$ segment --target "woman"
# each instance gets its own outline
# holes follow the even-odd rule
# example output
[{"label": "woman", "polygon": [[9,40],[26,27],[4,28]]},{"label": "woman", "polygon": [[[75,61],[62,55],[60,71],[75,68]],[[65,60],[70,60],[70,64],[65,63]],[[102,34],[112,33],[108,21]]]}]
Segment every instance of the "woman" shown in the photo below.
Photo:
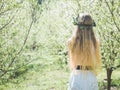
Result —
[{"label": "woman", "polygon": [[100,66],[101,59],[100,50],[100,45],[99,41],[95,36],[94,32],[93,31],[93,26],[95,26],[95,23],[89,14],[82,13],[84,14],[79,14],[77,18],[74,21],[75,26],[76,24],[76,28],[74,32],[72,37],[68,40],[69,58],[69,65],[71,70],[71,74],[69,82],[68,90],[98,90],[98,85],[96,77],[96,71]]}]

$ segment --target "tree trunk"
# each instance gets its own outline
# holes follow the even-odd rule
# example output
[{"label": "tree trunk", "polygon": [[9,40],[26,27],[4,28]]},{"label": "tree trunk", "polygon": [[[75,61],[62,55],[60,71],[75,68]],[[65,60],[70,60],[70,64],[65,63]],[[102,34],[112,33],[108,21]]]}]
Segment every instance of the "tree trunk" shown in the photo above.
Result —
[{"label": "tree trunk", "polygon": [[107,90],[111,90],[111,80],[112,70],[113,72],[112,68],[107,68]]}]

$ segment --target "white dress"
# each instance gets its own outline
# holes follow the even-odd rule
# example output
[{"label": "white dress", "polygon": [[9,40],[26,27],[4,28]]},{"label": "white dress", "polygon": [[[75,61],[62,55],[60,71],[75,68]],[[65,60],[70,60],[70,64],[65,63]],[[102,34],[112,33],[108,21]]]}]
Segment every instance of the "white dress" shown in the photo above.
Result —
[{"label": "white dress", "polygon": [[98,90],[98,86],[97,79],[93,72],[89,70],[84,71],[80,70],[73,70],[71,73],[69,81],[68,90]]}]

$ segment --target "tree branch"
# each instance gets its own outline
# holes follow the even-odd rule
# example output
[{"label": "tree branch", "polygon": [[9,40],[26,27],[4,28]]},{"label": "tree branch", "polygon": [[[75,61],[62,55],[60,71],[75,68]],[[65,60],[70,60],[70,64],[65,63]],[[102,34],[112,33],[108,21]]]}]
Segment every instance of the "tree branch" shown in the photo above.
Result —
[{"label": "tree branch", "polygon": [[29,27],[28,32],[26,36],[23,44],[20,50],[16,53],[15,57],[13,57],[12,61],[10,63],[7,68],[7,70],[5,70],[3,74],[0,75],[0,77],[4,76],[8,71],[9,67],[11,67],[16,58],[21,52],[23,50],[24,46],[25,45],[29,35],[31,28],[33,24],[33,19]]},{"label": "tree branch", "polygon": [[20,54],[24,47],[24,45],[25,45],[29,35],[33,22],[33,19],[28,30],[28,32],[26,36],[23,44],[21,48],[15,56],[9,65],[8,68],[10,67],[16,58],[18,54],[19,55]]},{"label": "tree branch", "polygon": [[1,0],[2,4],[0,7],[0,11],[1,11],[4,5],[4,1],[3,3]]},{"label": "tree branch", "polygon": [[115,15],[114,17],[113,9],[112,11],[107,1],[105,0],[105,2],[112,16],[113,21],[115,25],[119,32],[120,30],[120,28],[117,24],[115,20]]},{"label": "tree branch", "polygon": [[115,70],[119,68],[120,68],[120,65],[118,65],[116,66],[111,68]]},{"label": "tree branch", "polygon": [[0,15],[1,15],[7,12],[8,11],[12,10],[10,9],[6,9],[8,10],[5,10],[1,12],[0,11]]},{"label": "tree branch", "polygon": [[0,26],[0,30],[4,29],[7,25],[9,25],[12,20],[13,20],[14,16],[8,21],[8,22],[1,27]]}]

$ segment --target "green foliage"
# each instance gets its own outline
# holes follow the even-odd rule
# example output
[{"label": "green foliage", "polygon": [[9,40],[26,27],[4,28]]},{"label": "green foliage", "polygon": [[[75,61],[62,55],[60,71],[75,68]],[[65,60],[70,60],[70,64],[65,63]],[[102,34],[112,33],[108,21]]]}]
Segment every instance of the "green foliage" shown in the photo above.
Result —
[{"label": "green foliage", "polygon": [[[0,3],[0,60],[0,81],[1,79],[0,85],[4,84],[7,86],[0,87],[1,90],[7,90],[7,88],[3,88],[8,86],[8,90],[15,90],[19,88],[21,90],[26,90],[26,88],[30,90],[36,89],[40,88],[40,90],[48,90],[52,89],[56,90],[67,89],[68,78],[69,74],[67,48],[67,40],[71,37],[73,29],[73,18],[80,12],[87,12],[91,14],[93,18],[97,25],[94,29],[100,39],[101,44],[102,58],[103,63],[102,65],[106,68],[115,67],[120,65],[120,52],[119,48],[120,46],[119,42],[120,38],[120,32],[119,27],[120,29],[119,18],[119,7],[120,3],[119,0],[109,1],[110,8],[113,12],[114,16],[113,17],[111,13],[104,0],[74,0],[42,0],[42,4],[37,2],[41,0],[1,0]],[[113,78],[112,85],[119,86],[119,78],[115,78],[111,77]],[[106,84],[102,83],[102,82],[105,77],[100,81],[99,85],[101,88]],[[105,70],[104,73],[105,75]],[[117,76],[119,75],[114,75]]]},{"label": "green foliage", "polygon": [[[22,4],[23,6],[26,3],[21,4],[17,4],[14,0],[3,0],[1,4],[0,19],[1,23],[0,21],[0,52],[0,69],[1,71],[0,76],[1,80],[8,79],[10,79],[11,75],[15,76],[14,75],[16,74],[16,70],[20,71],[18,70],[25,64],[29,62],[30,56],[28,55],[26,56],[22,53],[21,53],[23,49],[26,42],[27,34],[28,31],[26,30],[29,30],[31,18],[29,17],[32,17],[28,14],[26,17],[26,8],[25,6],[23,10]],[[28,9],[28,13],[30,10],[31,9]],[[28,21],[26,24],[26,20]],[[22,15],[23,14],[25,15]]]}]

